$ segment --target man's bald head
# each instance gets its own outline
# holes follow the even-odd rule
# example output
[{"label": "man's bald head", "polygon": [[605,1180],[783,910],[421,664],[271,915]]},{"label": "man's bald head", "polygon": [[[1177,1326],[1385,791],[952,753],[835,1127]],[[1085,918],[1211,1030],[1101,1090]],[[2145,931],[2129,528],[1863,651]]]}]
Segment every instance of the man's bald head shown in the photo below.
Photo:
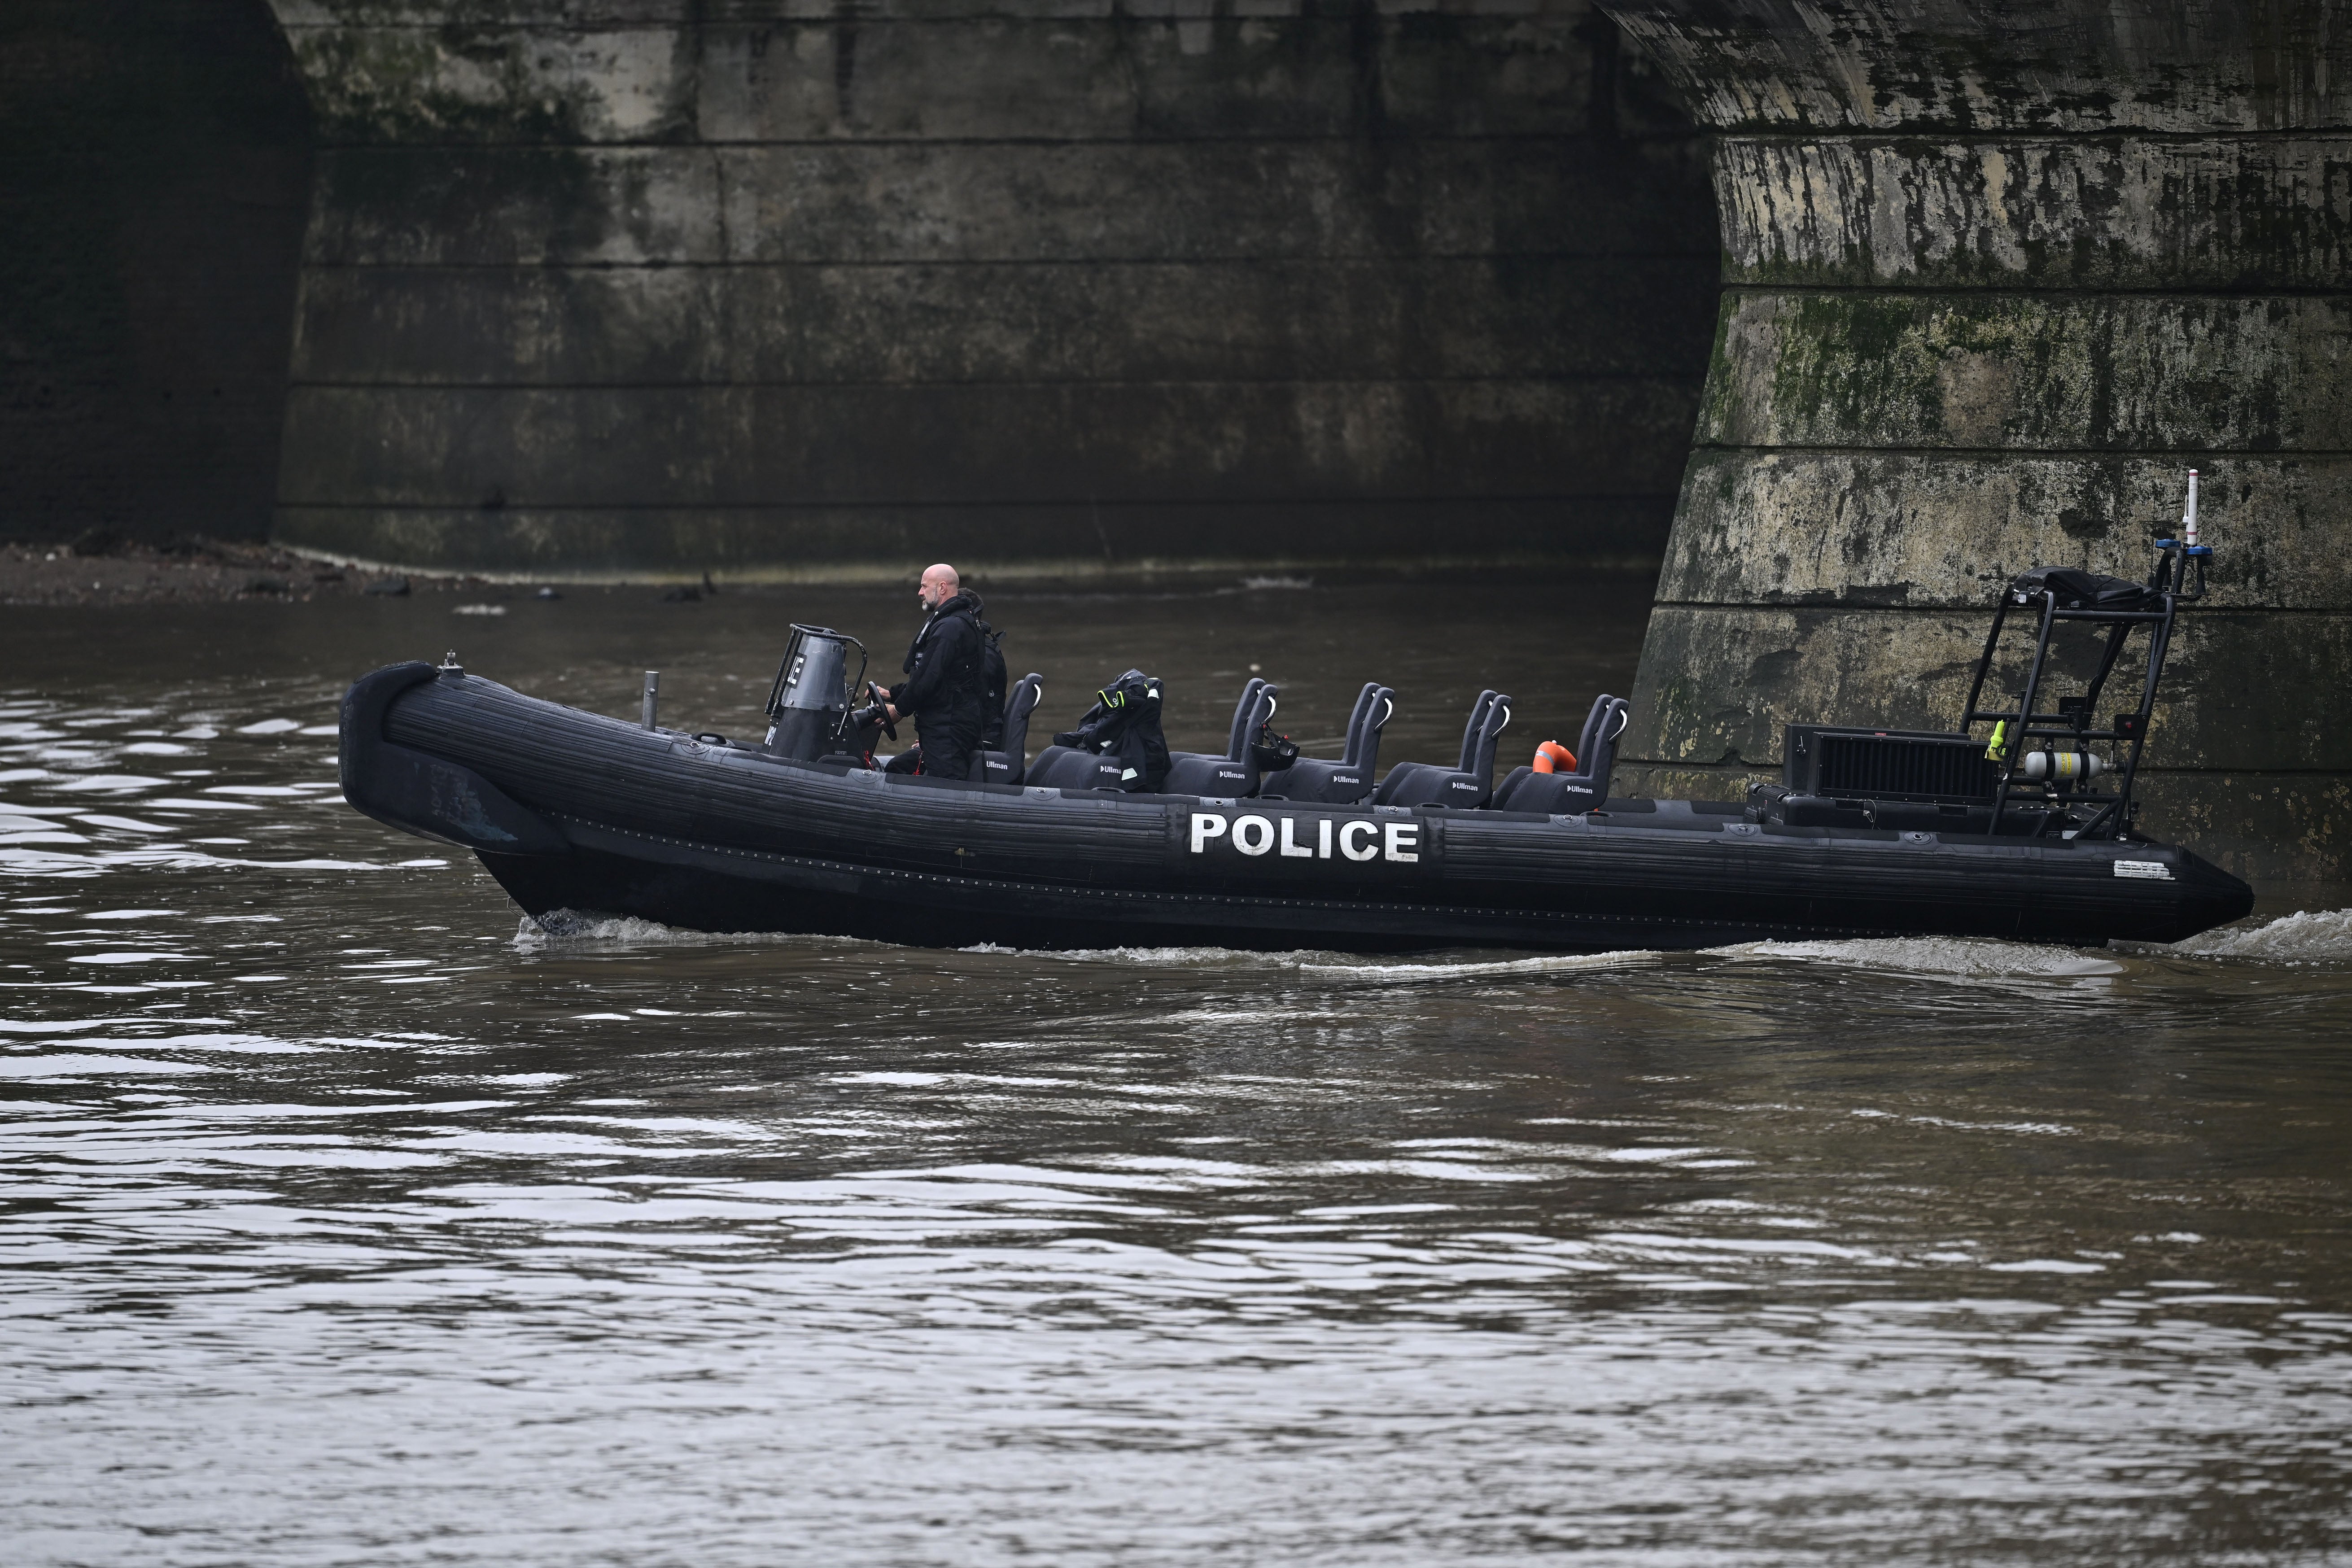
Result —
[{"label": "man's bald head", "polygon": [[926,611],[934,609],[960,593],[960,577],[955,568],[947,563],[936,563],[923,573],[918,597]]}]

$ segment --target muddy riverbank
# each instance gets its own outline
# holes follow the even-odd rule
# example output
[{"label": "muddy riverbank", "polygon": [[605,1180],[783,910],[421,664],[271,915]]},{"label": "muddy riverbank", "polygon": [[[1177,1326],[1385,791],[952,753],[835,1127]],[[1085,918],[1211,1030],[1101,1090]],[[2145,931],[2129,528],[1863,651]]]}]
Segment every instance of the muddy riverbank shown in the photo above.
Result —
[{"label": "muddy riverbank", "polygon": [[0,605],[91,605],[297,601],[332,597],[462,592],[483,585],[465,578],[348,567],[303,557],[258,542],[227,541],[198,536],[158,545],[102,540],[86,541],[84,544],[0,544]]}]

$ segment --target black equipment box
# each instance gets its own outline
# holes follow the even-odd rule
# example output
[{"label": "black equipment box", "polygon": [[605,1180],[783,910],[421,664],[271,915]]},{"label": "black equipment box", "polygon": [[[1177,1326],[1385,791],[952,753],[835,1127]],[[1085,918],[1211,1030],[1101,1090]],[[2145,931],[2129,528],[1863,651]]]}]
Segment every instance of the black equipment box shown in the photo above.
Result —
[{"label": "black equipment box", "polygon": [[2002,775],[2001,764],[1986,757],[1984,741],[1963,734],[1791,724],[1785,729],[1783,784],[1792,795],[1989,805],[1999,791]]}]

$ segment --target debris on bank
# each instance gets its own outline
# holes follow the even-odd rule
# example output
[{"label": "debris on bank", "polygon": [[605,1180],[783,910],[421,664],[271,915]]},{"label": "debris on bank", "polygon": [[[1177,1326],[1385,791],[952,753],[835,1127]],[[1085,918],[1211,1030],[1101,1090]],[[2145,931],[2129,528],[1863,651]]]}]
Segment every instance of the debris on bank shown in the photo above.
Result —
[{"label": "debris on bank", "polygon": [[480,591],[487,586],[479,579],[433,576],[341,566],[296,555],[259,542],[220,540],[200,535],[171,536],[160,543],[130,541],[110,530],[93,529],[68,543],[0,544],[0,604],[70,605],[173,602],[285,602],[343,596],[404,596],[413,593]]}]

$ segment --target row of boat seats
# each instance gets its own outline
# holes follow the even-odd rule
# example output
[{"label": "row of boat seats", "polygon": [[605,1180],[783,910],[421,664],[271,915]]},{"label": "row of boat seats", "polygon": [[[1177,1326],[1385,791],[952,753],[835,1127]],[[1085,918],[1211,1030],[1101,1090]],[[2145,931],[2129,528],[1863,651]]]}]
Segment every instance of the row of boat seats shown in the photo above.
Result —
[{"label": "row of boat seats", "polygon": [[1602,806],[1607,799],[1616,747],[1629,720],[1628,703],[1624,699],[1603,693],[1595,700],[1574,751],[1580,767],[1574,773],[1539,773],[1525,764],[1516,769],[1495,792],[1492,804],[1498,810],[1551,815],[1574,815]]},{"label": "row of boat seats", "polygon": [[[1279,686],[1253,677],[1235,703],[1224,755],[1174,752],[1161,793],[1226,798],[1263,798],[1331,805],[1443,805],[1557,815],[1580,813],[1605,803],[1617,744],[1630,718],[1626,700],[1605,693],[1595,699],[1574,749],[1580,768],[1573,773],[1538,773],[1525,764],[1514,770],[1498,788],[1490,788],[1499,736],[1511,721],[1512,698],[1491,689],[1483,691],[1471,710],[1455,765],[1401,763],[1372,789],[1382,731],[1394,710],[1393,689],[1373,681],[1363,686],[1350,716],[1340,759],[1300,759],[1283,771],[1263,775],[1250,745],[1278,708]],[[1118,760],[1063,747],[1048,747],[1024,769],[1027,724],[1042,695],[1042,678],[1032,672],[1016,684],[1008,700],[1001,747],[982,753],[986,782],[1075,789],[1117,789],[1120,784]]]}]

